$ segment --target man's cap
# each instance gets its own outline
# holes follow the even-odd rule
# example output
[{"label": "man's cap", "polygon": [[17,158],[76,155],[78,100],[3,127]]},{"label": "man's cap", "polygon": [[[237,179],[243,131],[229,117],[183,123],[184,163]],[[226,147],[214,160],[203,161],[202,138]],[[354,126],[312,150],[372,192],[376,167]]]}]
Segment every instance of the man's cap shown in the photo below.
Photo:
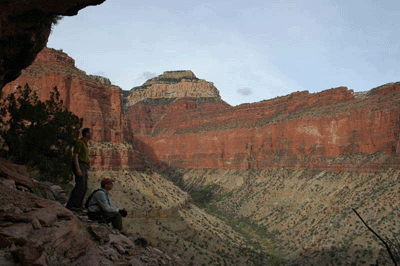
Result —
[{"label": "man's cap", "polygon": [[115,180],[111,178],[103,178],[101,181],[101,185],[102,187],[109,183],[111,183],[115,182]]}]

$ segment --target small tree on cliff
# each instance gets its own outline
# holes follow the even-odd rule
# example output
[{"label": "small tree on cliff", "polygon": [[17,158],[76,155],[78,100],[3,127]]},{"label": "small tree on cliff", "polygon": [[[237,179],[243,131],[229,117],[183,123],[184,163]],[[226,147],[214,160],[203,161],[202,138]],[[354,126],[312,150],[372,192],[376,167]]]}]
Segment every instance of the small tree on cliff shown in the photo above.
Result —
[{"label": "small tree on cliff", "polygon": [[63,106],[63,101],[59,99],[60,95],[56,86],[50,94],[50,98],[42,102],[27,84],[24,89],[18,87],[16,93],[8,95],[1,103],[0,112],[0,135],[3,141],[3,147],[7,150],[6,155],[8,159],[18,164],[24,164],[31,168],[38,169],[42,177],[49,180],[69,180],[71,176],[71,170],[72,156],[71,149],[75,141],[79,135],[79,131],[83,121]]}]

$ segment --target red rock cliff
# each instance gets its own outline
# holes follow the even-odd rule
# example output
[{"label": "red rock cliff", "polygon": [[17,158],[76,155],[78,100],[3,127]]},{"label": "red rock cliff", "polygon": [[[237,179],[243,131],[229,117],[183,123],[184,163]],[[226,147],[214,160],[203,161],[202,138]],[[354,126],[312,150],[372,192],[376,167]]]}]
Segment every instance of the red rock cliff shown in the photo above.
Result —
[{"label": "red rock cliff", "polygon": [[[4,87],[7,92],[12,93],[15,86],[28,83],[44,97],[54,86],[58,86],[67,107],[78,115],[84,118],[84,125],[93,128],[95,133],[95,141],[92,154],[97,169],[139,168],[143,164],[136,149],[145,154],[150,160],[159,165],[190,168],[202,168],[243,169],[267,167],[276,168],[282,166],[297,168],[345,170],[374,170],[385,167],[399,167],[400,147],[399,137],[400,123],[400,84],[396,83],[383,86],[362,94],[356,94],[344,87],[333,89],[311,94],[306,91],[256,103],[231,107],[220,99],[219,94],[213,86],[203,86],[199,97],[184,97],[188,91],[195,91],[198,85],[198,80],[191,71],[169,72],[146,83],[152,88],[152,92],[148,98],[137,102],[128,108],[124,107],[120,88],[112,85],[105,78],[91,77],[75,67],[74,60],[61,51],[46,48],[38,56],[33,65],[26,69],[18,79]],[[354,163],[346,155],[359,153],[368,154],[381,154],[378,161],[374,160]],[[177,91],[179,97],[165,96],[165,88],[185,88]],[[124,94],[127,99],[136,99],[136,90]],[[170,83],[162,85],[162,90],[158,93],[154,85],[166,82]],[[179,75],[171,77],[167,75]]]},{"label": "red rock cliff", "polygon": [[99,141],[111,141],[115,143],[119,143],[123,141],[123,129],[121,89],[117,86],[107,85],[95,77],[87,76],[85,72],[80,70],[75,67],[75,61],[66,54],[61,51],[45,48],[38,55],[33,64],[23,71],[20,77],[16,80],[6,85],[3,90],[5,94],[12,93],[17,86],[24,86],[28,83],[31,88],[36,91],[42,99],[49,97],[49,94],[56,85],[67,108],[78,116],[83,118],[84,122],[83,126],[92,128],[94,132],[94,140]]},{"label": "red rock cliff", "polygon": [[197,78],[192,71],[188,70],[186,71],[166,71],[161,75],[145,82],[142,86],[133,88],[128,97],[127,105],[130,106],[140,101],[147,99],[157,99],[180,98],[188,97],[197,98],[219,98],[220,100],[219,92],[212,83]]},{"label": "red rock cliff", "polygon": [[[399,161],[400,149],[399,141],[400,125],[400,83],[387,85],[371,91],[367,96],[361,99],[355,98],[352,91],[344,87],[329,90],[318,93],[298,92],[287,96],[252,104],[246,104],[235,107],[227,107],[215,112],[207,110],[170,110],[162,115],[162,119],[153,123],[152,134],[144,134],[145,131],[136,131],[136,145],[141,151],[147,154],[156,162],[177,167],[192,168],[205,168],[240,169],[270,167],[304,167],[313,169],[360,170],[360,164],[355,165],[343,159],[343,155],[360,153],[371,154],[380,152],[387,156],[382,162],[361,162],[364,170],[386,167],[400,167]],[[127,118],[132,125],[136,123],[130,119],[135,116],[131,115]],[[137,119],[141,123],[146,120]]]},{"label": "red rock cliff", "polygon": [[98,146],[98,142],[110,142],[117,146],[123,143],[126,135],[126,122],[122,114],[122,103],[121,88],[114,86],[107,79],[95,76],[88,76],[85,72],[80,70],[75,67],[75,61],[62,51],[58,51],[53,49],[45,48],[38,55],[34,63],[22,72],[20,77],[14,81],[7,84],[3,89],[5,95],[13,93],[18,86],[24,86],[28,83],[31,88],[37,92],[38,96],[42,99],[48,98],[50,93],[56,85],[60,93],[60,96],[68,109],[83,119],[83,127],[88,127],[93,129],[94,133],[92,155],[93,166],[98,169],[132,168],[130,167],[140,168],[142,160],[132,147],[126,147],[119,149],[107,146]]}]

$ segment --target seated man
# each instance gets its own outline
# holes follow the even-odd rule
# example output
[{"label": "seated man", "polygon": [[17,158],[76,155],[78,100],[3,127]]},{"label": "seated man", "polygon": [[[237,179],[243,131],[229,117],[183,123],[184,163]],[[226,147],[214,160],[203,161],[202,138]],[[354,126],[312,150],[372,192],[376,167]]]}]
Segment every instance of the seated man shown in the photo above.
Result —
[{"label": "seated man", "polygon": [[89,219],[107,223],[112,221],[113,228],[122,231],[122,218],[127,216],[126,210],[118,208],[112,204],[108,193],[113,187],[113,182],[116,180],[109,178],[103,178],[101,181],[101,188],[95,191],[91,194],[87,200],[86,205],[88,209],[88,215]]}]

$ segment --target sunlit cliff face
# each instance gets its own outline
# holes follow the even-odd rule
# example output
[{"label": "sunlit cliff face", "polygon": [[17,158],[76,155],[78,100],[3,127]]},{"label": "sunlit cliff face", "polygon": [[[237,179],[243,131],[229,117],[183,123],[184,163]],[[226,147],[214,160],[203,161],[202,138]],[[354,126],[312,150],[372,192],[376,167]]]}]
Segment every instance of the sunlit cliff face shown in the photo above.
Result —
[{"label": "sunlit cliff face", "polygon": [[[220,98],[218,91],[210,82],[198,80],[192,72],[186,71],[167,72],[122,95],[120,88],[100,78],[89,76],[75,66],[74,60],[61,50],[45,48],[37,56],[34,62],[22,72],[21,77],[3,87],[3,94],[13,93],[16,86],[23,86],[27,83],[38,92],[39,97],[47,97],[52,89],[57,85],[62,100],[68,109],[83,119],[85,127],[93,128],[95,142],[106,142],[92,149],[95,155],[94,164],[99,169],[135,168],[142,165],[139,153],[145,154],[147,158],[157,165],[196,169],[251,169],[288,167],[295,168],[301,167],[317,170],[329,168],[337,172],[344,170],[356,169],[351,161],[344,161],[337,158],[356,153],[371,154],[382,152],[385,156],[398,158],[400,147],[398,128],[399,118],[400,83],[393,83],[384,85],[365,93],[361,97],[345,87],[326,90],[318,93],[300,92],[256,103],[231,107]],[[380,169],[385,165],[372,163],[362,167],[363,171]],[[400,161],[396,159],[391,161],[391,166],[400,165]],[[128,107],[130,98],[135,104]],[[118,145],[118,150],[112,145]],[[143,95],[146,99],[140,100]]]}]

